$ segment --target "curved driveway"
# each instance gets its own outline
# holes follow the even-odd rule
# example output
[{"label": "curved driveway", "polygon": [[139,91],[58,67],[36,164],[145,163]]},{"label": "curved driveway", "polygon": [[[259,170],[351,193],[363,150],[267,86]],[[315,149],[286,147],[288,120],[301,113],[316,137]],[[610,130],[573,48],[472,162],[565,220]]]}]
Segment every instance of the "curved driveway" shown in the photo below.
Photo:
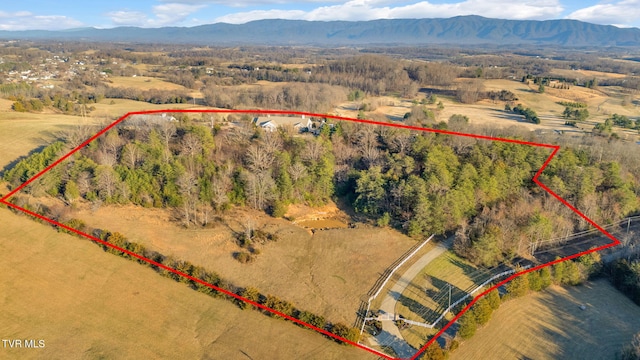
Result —
[{"label": "curved driveway", "polygon": [[[453,236],[451,236],[417,260],[410,268],[406,270],[390,290],[386,294],[380,306],[381,317],[384,319],[395,319],[395,308],[400,296],[416,276],[433,260],[451,248],[453,241]],[[384,345],[391,346],[399,358],[409,358],[414,355],[417,351],[404,340],[399,330],[393,321],[382,321],[382,327],[383,331],[375,337],[379,345]]]}]

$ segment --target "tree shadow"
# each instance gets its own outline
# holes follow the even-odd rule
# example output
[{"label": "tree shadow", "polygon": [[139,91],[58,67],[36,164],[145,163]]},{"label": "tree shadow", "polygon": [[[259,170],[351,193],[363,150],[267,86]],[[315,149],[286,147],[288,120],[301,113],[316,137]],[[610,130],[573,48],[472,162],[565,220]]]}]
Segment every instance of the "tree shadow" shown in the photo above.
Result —
[{"label": "tree shadow", "polygon": [[400,358],[409,358],[414,355],[417,351],[403,339],[391,334],[387,330],[383,330],[375,337],[381,347],[390,355]]},{"label": "tree shadow", "polygon": [[463,297],[468,294],[465,290],[449,284],[449,283],[438,278],[432,277],[431,279],[432,285],[437,289],[430,289],[426,290],[418,289],[422,294],[416,294],[418,299],[425,295],[429,298],[436,304],[435,308],[429,307],[410,297],[405,295],[400,295],[398,301],[426,323],[432,323],[438,319],[450,304]]}]

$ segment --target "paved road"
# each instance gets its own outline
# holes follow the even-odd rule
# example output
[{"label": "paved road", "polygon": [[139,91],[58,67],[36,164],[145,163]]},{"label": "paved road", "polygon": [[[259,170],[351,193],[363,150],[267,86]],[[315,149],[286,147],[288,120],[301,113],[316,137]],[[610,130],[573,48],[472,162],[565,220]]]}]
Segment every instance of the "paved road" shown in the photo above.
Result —
[{"label": "paved road", "polygon": [[[453,241],[453,236],[438,244],[435,248],[434,248],[420,258],[408,269],[402,274],[400,278],[386,294],[380,307],[381,316],[388,316],[395,319],[395,308],[400,296],[415,277],[433,260],[451,248]],[[393,321],[382,321],[382,332],[375,338],[378,344],[391,346],[400,358],[408,358],[414,355],[417,351],[404,340],[399,330]]]}]

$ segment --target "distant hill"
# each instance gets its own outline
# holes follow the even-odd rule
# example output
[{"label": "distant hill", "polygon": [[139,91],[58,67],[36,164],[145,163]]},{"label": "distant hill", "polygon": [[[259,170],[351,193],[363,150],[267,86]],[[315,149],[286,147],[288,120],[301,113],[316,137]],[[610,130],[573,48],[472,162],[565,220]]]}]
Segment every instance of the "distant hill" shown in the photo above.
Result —
[{"label": "distant hill", "polygon": [[599,25],[573,20],[550,20],[544,21],[491,19],[478,16],[461,16],[445,19],[400,19],[361,21],[337,21],[261,20],[238,25],[220,23],[191,27],[173,27],[153,28],[121,27],[109,29],[84,28],[61,31],[0,31],[0,39],[43,39],[157,43],[185,43],[215,45],[248,44],[259,45],[308,45],[331,46],[376,44],[381,45],[420,45],[429,44],[474,45],[488,44],[497,45],[511,44],[580,46],[640,46],[640,29]]}]

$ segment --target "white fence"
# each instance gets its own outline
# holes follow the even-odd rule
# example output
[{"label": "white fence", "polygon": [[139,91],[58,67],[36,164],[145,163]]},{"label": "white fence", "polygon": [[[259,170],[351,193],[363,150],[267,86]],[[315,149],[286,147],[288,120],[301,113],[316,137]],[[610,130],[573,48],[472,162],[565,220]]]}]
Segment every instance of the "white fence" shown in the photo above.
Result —
[{"label": "white fence", "polygon": [[425,245],[432,239],[434,235],[432,235],[427,239],[419,246],[402,260],[395,268],[393,268],[387,277],[379,287],[379,288],[369,299],[369,303],[378,296],[384,287],[391,278],[395,272],[411,258]]},{"label": "white fence", "polygon": [[369,312],[372,301],[377,297],[388,282],[396,271],[417,253],[421,249],[429,242],[430,242],[435,235],[432,235],[427,239],[409,254],[397,265],[392,269],[386,278],[379,286],[379,287],[372,296],[369,297],[366,311],[364,312],[360,335],[362,336],[367,319],[366,317]]}]

